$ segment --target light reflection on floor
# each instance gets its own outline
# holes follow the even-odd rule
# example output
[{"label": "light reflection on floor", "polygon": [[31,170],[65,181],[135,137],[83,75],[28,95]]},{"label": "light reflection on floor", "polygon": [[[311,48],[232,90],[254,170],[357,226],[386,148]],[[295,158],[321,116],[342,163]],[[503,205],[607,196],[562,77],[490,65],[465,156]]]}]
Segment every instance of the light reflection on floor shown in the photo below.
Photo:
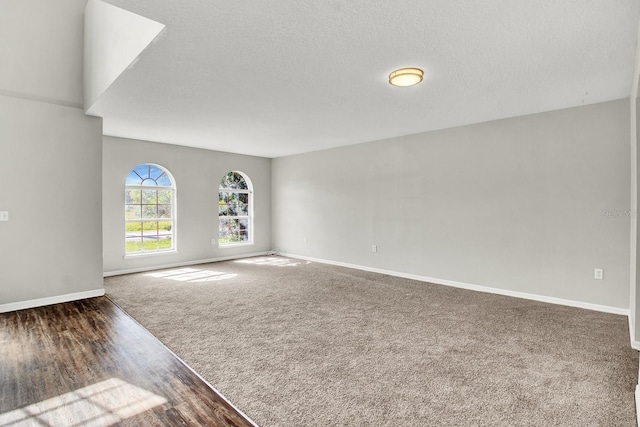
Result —
[{"label": "light reflection on floor", "polygon": [[238,276],[236,274],[193,268],[180,268],[176,269],[159,271],[145,274],[147,276],[185,282],[203,282],[218,281],[232,278]]},{"label": "light reflection on floor", "polygon": [[254,258],[241,259],[234,262],[247,264],[268,265],[272,266],[285,267],[298,266],[304,264],[310,264],[312,261],[293,260],[288,258],[280,257],[260,257]]},{"label": "light reflection on floor", "polygon": [[117,378],[110,379],[18,409],[0,415],[0,426],[24,426],[28,425],[43,426],[108,426],[116,424],[159,405],[166,403],[167,399]]}]

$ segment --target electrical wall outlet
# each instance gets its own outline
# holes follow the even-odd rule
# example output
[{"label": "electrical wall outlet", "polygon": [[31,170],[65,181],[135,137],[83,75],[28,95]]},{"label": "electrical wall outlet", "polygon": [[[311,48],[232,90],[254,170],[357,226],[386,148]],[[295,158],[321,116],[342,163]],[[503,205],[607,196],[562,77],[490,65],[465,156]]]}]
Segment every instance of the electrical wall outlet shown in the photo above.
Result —
[{"label": "electrical wall outlet", "polygon": [[603,279],[603,269],[597,268],[594,271],[594,279],[601,280]]},{"label": "electrical wall outlet", "polygon": [[373,244],[375,245],[372,245],[372,252],[375,253],[377,252],[377,245]]},{"label": "electrical wall outlet", "polygon": [[0,221],[9,221],[9,212],[7,211],[0,211]]}]

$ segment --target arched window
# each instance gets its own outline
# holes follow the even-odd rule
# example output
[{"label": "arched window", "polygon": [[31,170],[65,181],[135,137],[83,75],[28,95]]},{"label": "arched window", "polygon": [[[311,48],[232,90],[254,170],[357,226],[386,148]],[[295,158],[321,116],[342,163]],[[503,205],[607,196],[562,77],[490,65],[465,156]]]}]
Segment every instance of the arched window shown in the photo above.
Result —
[{"label": "arched window", "polygon": [[219,246],[228,246],[253,243],[252,229],[253,195],[251,182],[245,174],[237,171],[230,171],[222,179],[219,186]]},{"label": "arched window", "polygon": [[176,204],[176,190],[174,181],[169,171],[162,167],[154,164],[142,164],[137,166],[127,174],[125,189],[125,254],[133,254],[150,253],[174,250],[176,233],[175,220]]}]

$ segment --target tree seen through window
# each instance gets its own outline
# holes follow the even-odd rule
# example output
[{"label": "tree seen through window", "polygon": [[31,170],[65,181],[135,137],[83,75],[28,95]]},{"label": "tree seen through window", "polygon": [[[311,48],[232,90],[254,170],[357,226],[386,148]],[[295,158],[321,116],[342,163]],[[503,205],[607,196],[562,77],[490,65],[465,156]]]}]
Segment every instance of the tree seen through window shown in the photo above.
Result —
[{"label": "tree seen through window", "polygon": [[251,225],[252,199],[251,185],[248,178],[242,173],[235,171],[230,171],[222,179],[219,186],[219,245],[224,246],[237,244],[252,243]]}]

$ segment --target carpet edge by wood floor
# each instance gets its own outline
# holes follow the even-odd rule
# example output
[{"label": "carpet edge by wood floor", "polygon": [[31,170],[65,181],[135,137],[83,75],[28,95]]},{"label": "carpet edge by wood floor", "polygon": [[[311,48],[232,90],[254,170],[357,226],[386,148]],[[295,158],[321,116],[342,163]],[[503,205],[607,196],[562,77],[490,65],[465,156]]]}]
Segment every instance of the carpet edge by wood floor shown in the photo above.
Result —
[{"label": "carpet edge by wood floor", "polygon": [[106,293],[244,412],[262,426],[333,425],[635,425],[634,391],[638,356],[628,345],[628,326],[625,317],[424,283],[351,269],[277,257],[262,257],[105,278]]}]

